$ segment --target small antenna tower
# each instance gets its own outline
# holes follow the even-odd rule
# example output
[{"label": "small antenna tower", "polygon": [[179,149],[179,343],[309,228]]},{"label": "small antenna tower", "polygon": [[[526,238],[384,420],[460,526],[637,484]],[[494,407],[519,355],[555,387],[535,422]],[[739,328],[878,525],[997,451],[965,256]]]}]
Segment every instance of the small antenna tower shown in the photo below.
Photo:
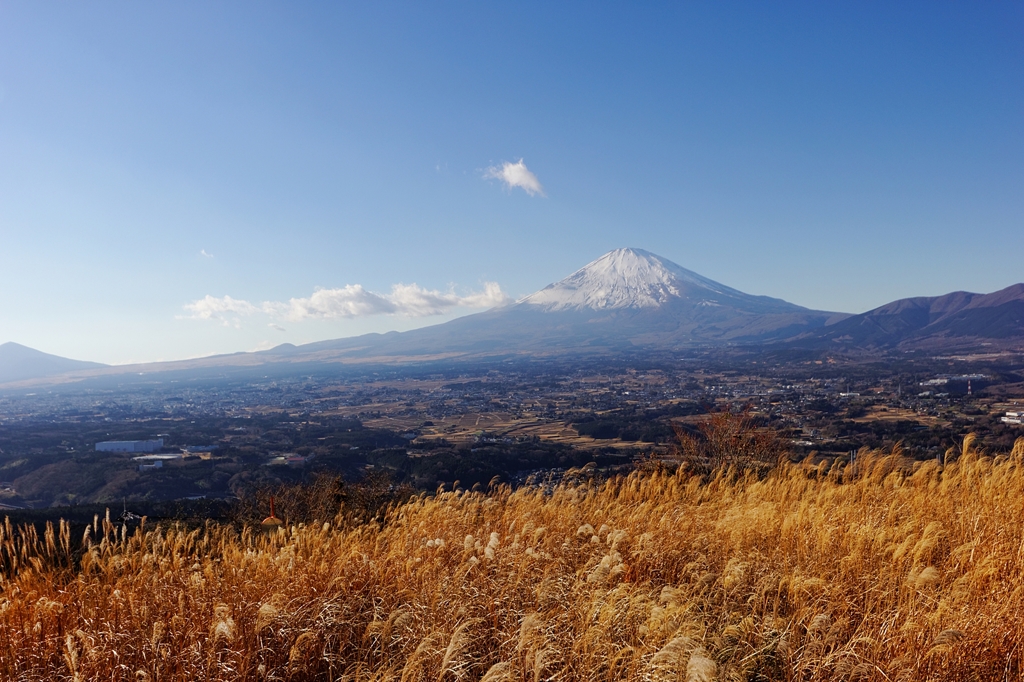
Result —
[{"label": "small antenna tower", "polygon": [[275,516],[274,501],[274,497],[271,495],[270,502],[270,515],[262,521],[261,525],[264,530],[273,531],[281,527],[283,523],[280,519]]}]

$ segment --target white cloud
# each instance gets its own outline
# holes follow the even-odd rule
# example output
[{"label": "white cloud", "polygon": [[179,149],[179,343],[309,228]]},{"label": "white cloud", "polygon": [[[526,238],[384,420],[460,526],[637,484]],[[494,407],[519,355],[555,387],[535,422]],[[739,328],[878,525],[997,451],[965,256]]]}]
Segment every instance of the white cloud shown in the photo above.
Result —
[{"label": "white cloud", "polygon": [[501,306],[510,303],[512,299],[502,291],[499,285],[495,282],[484,282],[484,292],[474,293],[461,298],[459,305],[463,307],[476,308],[488,308]]},{"label": "white cloud", "polygon": [[484,170],[484,179],[496,179],[502,181],[510,190],[515,187],[520,187],[531,196],[539,195],[546,196],[538,178],[526,166],[522,158],[517,163],[505,162],[499,167],[495,165]]},{"label": "white cloud", "polygon": [[385,314],[413,317],[442,315],[454,308],[463,307],[473,308],[490,307],[506,303],[509,299],[496,283],[486,283],[484,291],[461,296],[451,292],[444,293],[436,290],[427,290],[415,284],[396,284],[387,296],[368,291],[360,285],[349,285],[343,288],[327,289],[318,289],[308,298],[293,298],[286,304],[266,303],[264,309],[295,321],[308,318],[349,318]]},{"label": "white cloud", "polygon": [[384,297],[366,290],[360,285],[348,285],[342,288],[326,289],[317,289],[309,298],[292,298],[287,303],[267,302],[263,307],[266,312],[293,320],[300,320],[308,318],[348,318],[391,313],[395,312],[394,306]]},{"label": "white cloud", "polygon": [[213,258],[215,257],[211,254],[205,251],[205,249],[201,249],[199,253],[202,256],[208,258]]},{"label": "white cloud", "polygon": [[232,324],[238,325],[241,316],[253,315],[261,309],[244,300],[235,299],[226,295],[221,298],[216,298],[207,294],[207,296],[184,306],[184,310],[188,313],[187,317],[194,319],[207,320],[221,320],[225,325]]},{"label": "white cloud", "polygon": [[[348,285],[341,288],[317,289],[308,298],[293,298],[286,302],[267,301],[258,307],[247,301],[226,296],[219,298],[209,296],[184,306],[188,319],[219,320],[227,324],[240,324],[241,317],[259,313],[267,314],[273,318],[290,320],[352,318],[376,315],[395,315],[407,317],[425,317],[445,314],[456,308],[486,308],[507,304],[510,300],[497,283],[486,282],[482,291],[460,296],[452,290],[445,292],[425,289],[415,284],[395,284],[389,294],[378,294],[367,290],[360,285]],[[281,332],[285,329],[272,321],[269,326]]]},{"label": "white cloud", "polygon": [[483,292],[472,293],[466,296],[459,296],[453,292],[444,293],[434,290],[426,290],[415,284],[407,285],[394,285],[389,299],[395,306],[399,315],[418,317],[443,314],[456,307],[478,308],[498,306],[508,302],[509,298],[501,290],[497,283],[487,282]]}]

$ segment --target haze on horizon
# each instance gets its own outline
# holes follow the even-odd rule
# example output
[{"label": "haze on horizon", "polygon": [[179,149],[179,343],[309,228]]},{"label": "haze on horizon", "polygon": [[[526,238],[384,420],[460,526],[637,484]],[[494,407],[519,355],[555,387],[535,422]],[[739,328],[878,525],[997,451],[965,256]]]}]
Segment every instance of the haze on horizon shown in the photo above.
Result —
[{"label": "haze on horizon", "polygon": [[961,291],[991,292],[1023,279],[1017,244],[1024,221],[1024,4],[1007,2],[981,5],[864,3],[851,5],[720,3],[651,6],[414,4],[307,5],[108,2],[90,6],[18,1],[0,4],[0,342],[13,341],[65,357],[111,363],[184,358],[428,325],[530,294],[616,247],[640,247],[745,293],[773,296],[814,309],[859,313],[897,298]]}]

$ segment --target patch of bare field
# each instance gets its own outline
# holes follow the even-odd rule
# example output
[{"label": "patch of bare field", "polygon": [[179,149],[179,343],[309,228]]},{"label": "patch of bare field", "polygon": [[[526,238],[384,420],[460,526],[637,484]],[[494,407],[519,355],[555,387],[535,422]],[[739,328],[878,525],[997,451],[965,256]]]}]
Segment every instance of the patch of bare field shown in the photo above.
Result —
[{"label": "patch of bare field", "polygon": [[[509,438],[516,441],[531,439],[535,437],[548,442],[571,445],[579,448],[590,449],[600,447],[635,448],[639,444],[615,439],[599,440],[579,435],[573,427],[561,421],[527,414],[522,417],[515,417],[506,413],[470,413],[435,421],[433,427],[422,428],[421,440],[443,439],[452,443],[462,443],[473,442],[483,432],[498,438]],[[370,426],[375,422],[367,422]]]},{"label": "patch of bare field", "polygon": [[864,415],[851,420],[858,423],[866,423],[878,421],[915,421],[928,426],[944,424],[946,422],[942,418],[930,415],[924,414],[914,410],[902,408],[874,406]]}]

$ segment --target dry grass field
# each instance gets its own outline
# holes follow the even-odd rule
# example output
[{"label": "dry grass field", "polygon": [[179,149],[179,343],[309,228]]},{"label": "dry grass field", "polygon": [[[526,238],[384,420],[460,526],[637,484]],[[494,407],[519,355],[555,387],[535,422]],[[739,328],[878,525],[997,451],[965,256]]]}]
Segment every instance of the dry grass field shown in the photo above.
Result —
[{"label": "dry grass field", "polygon": [[585,470],[555,488],[494,489],[490,493],[450,492],[413,498],[381,519],[357,525],[330,518],[273,533],[214,525],[198,530],[146,526],[130,533],[103,519],[77,538],[63,525],[39,537],[6,525],[0,539],[0,680],[390,680],[439,682],[445,680],[1020,680],[1024,656],[1024,439],[1006,456],[976,452],[969,437],[957,458],[942,471],[932,462],[911,466],[897,454],[862,453],[858,468],[781,466],[763,478],[722,470],[709,479],[655,468],[605,482],[590,481]]}]

